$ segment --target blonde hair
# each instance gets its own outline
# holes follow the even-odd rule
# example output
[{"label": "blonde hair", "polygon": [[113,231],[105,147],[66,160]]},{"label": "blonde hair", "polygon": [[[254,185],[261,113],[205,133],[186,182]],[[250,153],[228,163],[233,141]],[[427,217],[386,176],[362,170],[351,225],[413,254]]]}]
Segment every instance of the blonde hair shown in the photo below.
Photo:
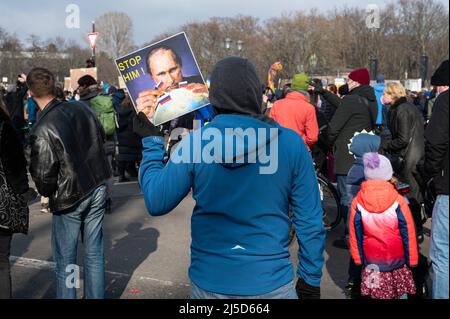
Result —
[{"label": "blonde hair", "polygon": [[384,93],[392,98],[392,100],[396,101],[401,98],[407,96],[406,91],[406,90],[402,84],[397,82],[392,82],[387,84],[385,89],[384,92]]}]

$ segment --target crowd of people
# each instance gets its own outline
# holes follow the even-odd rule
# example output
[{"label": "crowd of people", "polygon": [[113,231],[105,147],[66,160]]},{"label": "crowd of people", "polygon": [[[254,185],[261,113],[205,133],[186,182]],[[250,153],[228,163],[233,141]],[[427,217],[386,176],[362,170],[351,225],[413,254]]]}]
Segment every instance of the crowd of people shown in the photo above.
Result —
[{"label": "crowd of people", "polygon": [[[352,242],[350,231],[355,225],[354,215],[349,221],[351,208],[355,197],[362,196],[361,186],[364,185],[370,198],[364,201],[373,201],[370,212],[379,214],[393,205],[394,201],[388,202],[389,206],[379,206],[385,199],[397,197],[381,192],[377,199],[376,189],[369,189],[369,177],[365,174],[367,169],[362,157],[367,153],[378,153],[379,158],[388,158],[388,174],[380,180],[390,181],[393,177],[395,186],[400,182],[408,184],[409,189],[407,199],[408,218],[403,217],[395,223],[408,221],[407,226],[414,225],[414,243],[409,243],[412,233],[403,238],[405,246],[401,249],[418,245],[416,241],[423,242],[423,206],[436,195],[441,201],[448,195],[448,182],[442,178],[448,174],[447,164],[448,150],[448,119],[445,113],[448,102],[448,59],[436,71],[431,80],[433,86],[432,95],[424,94],[420,97],[408,92],[400,82],[383,83],[384,77],[378,76],[376,86],[371,88],[369,70],[362,68],[350,73],[347,85],[340,88],[338,95],[334,86],[323,88],[322,81],[318,79],[309,80],[306,74],[295,75],[289,87],[284,89],[284,99],[275,102],[266,112],[282,125],[292,129],[299,133],[308,147],[313,146],[313,157],[325,174],[330,165],[323,166],[325,155],[331,150],[332,165],[346,226],[344,236],[333,243],[337,247],[348,248]],[[354,254],[364,254],[355,247],[350,261],[348,288],[352,296],[359,297],[362,290],[368,293],[368,289],[361,289],[361,268],[356,266]],[[446,258],[438,257],[433,249],[431,256],[435,278],[439,278],[440,269],[447,269]],[[364,216],[360,219],[357,224],[364,229],[358,238],[353,237],[354,246],[357,238],[361,246],[370,244],[369,238],[362,241],[361,237],[369,237],[370,225],[364,226]],[[375,239],[390,247],[392,241],[387,242],[382,229],[377,229]],[[289,101],[298,96],[302,96],[302,101],[307,101],[308,107],[296,102],[294,108]],[[434,218],[433,223],[433,233],[448,234],[447,230],[438,227]],[[434,289],[434,297],[443,296]],[[432,248],[437,244],[432,234]],[[380,292],[374,292],[373,297],[381,296]],[[442,204],[437,204],[434,210],[439,210]],[[441,213],[439,218],[445,217],[448,213]],[[418,265],[418,257],[416,257],[414,266]],[[445,241],[438,235],[441,244]],[[437,186],[439,190],[429,191]],[[410,214],[413,221],[408,220]],[[402,235],[409,232],[405,230]],[[434,178],[434,183],[429,182]]]},{"label": "crowd of people", "polygon": [[[268,97],[251,61],[231,56],[218,62],[210,77],[209,97],[215,116],[208,124],[196,129],[185,121],[172,121],[169,126],[154,126],[151,121],[155,111],[152,94],[141,96],[135,113],[132,101],[126,92],[112,87],[105,90],[93,77],[86,75],[79,79],[75,95],[60,90],[51,71],[38,67],[19,76],[15,91],[0,93],[0,298],[11,298],[11,281],[9,257],[13,233],[28,233],[29,223],[28,203],[37,197],[26,175],[28,171],[47,211],[52,214],[52,250],[55,263],[57,298],[76,298],[76,288],[66,286],[66,266],[76,264],[78,236],[81,232],[84,246],[84,298],[105,298],[103,235],[104,215],[112,210],[112,187],[114,174],[122,182],[138,177],[147,210],[153,217],[170,213],[191,191],[195,202],[192,219],[191,263],[189,269],[192,298],[256,298],[319,299],[326,237],[316,169],[336,183],[345,225],[343,235],[332,244],[336,247],[349,250],[348,275],[347,289],[352,298],[394,299],[416,296],[422,289],[417,269],[421,266],[420,244],[424,241],[423,206],[433,205],[430,256],[433,299],[448,298],[448,95],[449,79],[448,60],[443,62],[431,78],[432,92],[414,96],[399,82],[384,83],[383,77],[378,75],[375,87],[371,87],[369,70],[363,68],[352,71],[345,86],[324,85],[320,79],[310,79],[306,73],[295,74],[290,82]],[[197,146],[202,154],[212,151],[208,141],[198,138],[213,131],[235,139],[232,146],[213,150],[213,161],[185,159],[185,154]],[[274,142],[278,166],[274,172],[262,175],[263,157],[259,148],[270,149]],[[299,242],[297,275],[290,260],[288,240],[292,222]],[[168,136],[177,125],[188,131],[169,157],[167,151]],[[265,132],[257,135],[254,144],[246,134],[235,134],[236,130]],[[407,195],[398,191],[400,183],[409,186]],[[377,275],[376,285],[371,279]]]}]

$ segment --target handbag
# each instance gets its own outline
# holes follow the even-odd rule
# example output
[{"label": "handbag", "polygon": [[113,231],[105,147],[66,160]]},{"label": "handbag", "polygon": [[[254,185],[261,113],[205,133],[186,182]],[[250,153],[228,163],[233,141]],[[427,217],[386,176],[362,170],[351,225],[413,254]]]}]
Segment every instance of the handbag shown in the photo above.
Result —
[{"label": "handbag", "polygon": [[387,156],[391,163],[392,168],[395,173],[399,173],[403,170],[405,163],[405,161],[403,157],[399,155],[391,154],[387,154]]},{"label": "handbag", "polygon": [[[20,233],[27,234],[29,225],[29,209],[26,200],[20,195],[15,193],[13,189],[7,180],[1,160],[0,161],[0,228],[14,233]],[[0,134],[2,131],[3,122],[0,126]]]}]

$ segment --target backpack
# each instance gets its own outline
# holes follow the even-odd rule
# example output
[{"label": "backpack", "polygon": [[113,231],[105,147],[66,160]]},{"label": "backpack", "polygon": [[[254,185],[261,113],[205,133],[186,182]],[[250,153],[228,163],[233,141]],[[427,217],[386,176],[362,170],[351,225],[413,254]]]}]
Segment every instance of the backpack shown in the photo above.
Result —
[{"label": "backpack", "polygon": [[113,105],[112,97],[104,95],[98,95],[90,100],[90,106],[92,110],[96,113],[103,128],[107,136],[113,135],[116,131],[117,126],[116,123],[116,116]]}]

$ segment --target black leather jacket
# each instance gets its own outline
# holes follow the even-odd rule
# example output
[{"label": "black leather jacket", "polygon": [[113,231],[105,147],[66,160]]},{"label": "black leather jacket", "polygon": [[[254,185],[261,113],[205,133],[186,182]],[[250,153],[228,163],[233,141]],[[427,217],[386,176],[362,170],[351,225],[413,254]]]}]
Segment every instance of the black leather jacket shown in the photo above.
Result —
[{"label": "black leather jacket", "polygon": [[387,153],[398,155],[404,158],[406,166],[405,168],[409,170],[413,170],[417,164],[424,156],[425,151],[424,140],[424,123],[423,118],[419,110],[415,105],[408,103],[407,98],[401,98],[391,106],[389,121],[389,128],[392,135],[392,139],[387,141],[386,145],[381,146]]},{"label": "black leather jacket", "polygon": [[40,194],[50,198],[49,206],[53,213],[60,212],[72,207],[88,195],[111,176],[111,170],[105,155],[104,148],[105,135],[102,127],[95,114],[87,106],[80,102],[60,102],[55,99],[44,108],[30,134],[28,152],[30,167],[30,173]]},{"label": "black leather jacket", "polygon": [[369,131],[373,129],[378,110],[375,93],[373,88],[367,85],[363,85],[352,90],[348,95],[344,97],[340,103],[336,103],[337,109],[328,127],[327,135],[328,145],[333,146],[335,162],[335,173],[338,175],[347,175],[355,160],[353,155],[349,153],[348,145],[356,132],[360,132],[364,130]]}]

